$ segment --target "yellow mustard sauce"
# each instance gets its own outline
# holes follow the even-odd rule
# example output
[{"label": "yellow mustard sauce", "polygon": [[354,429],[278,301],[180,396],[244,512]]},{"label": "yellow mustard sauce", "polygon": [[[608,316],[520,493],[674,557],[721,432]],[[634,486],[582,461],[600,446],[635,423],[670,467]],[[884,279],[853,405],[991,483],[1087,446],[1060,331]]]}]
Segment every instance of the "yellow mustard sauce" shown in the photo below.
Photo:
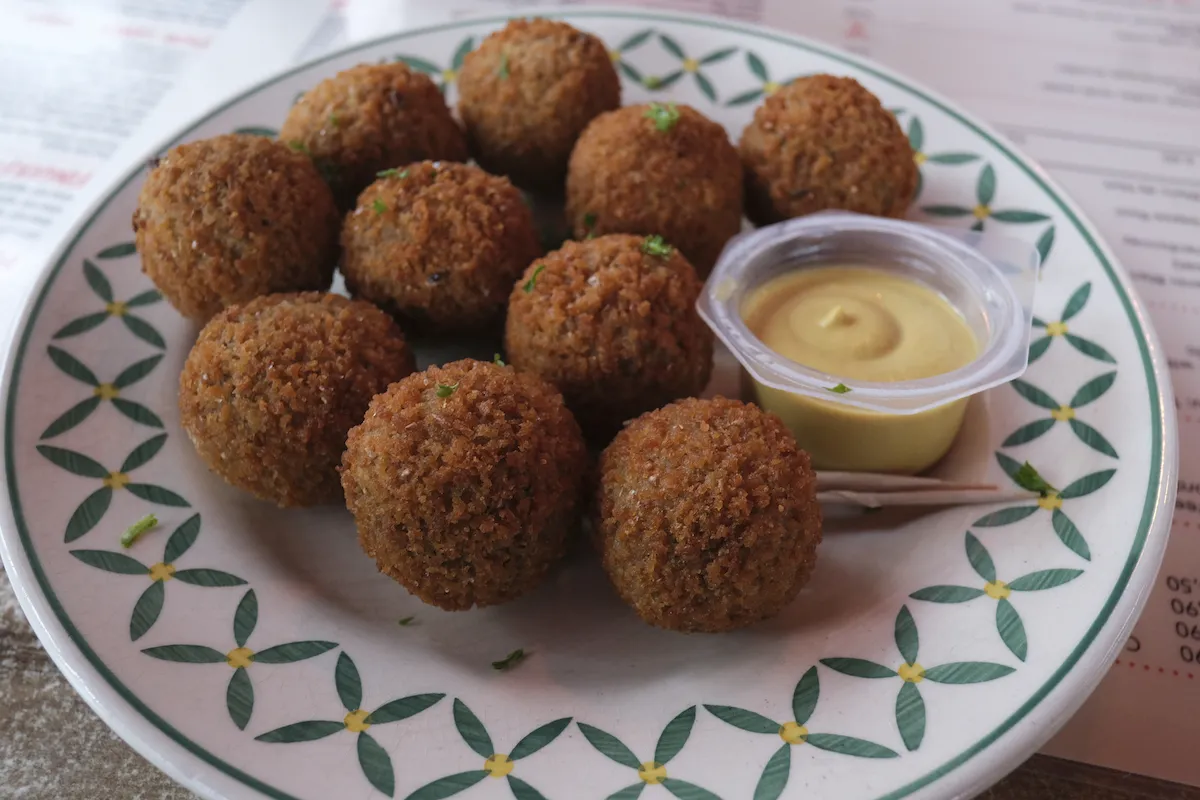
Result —
[{"label": "yellow mustard sauce", "polygon": [[[766,346],[793,362],[840,377],[852,393],[854,381],[891,382],[928,378],[962,368],[978,357],[979,343],[962,315],[938,293],[916,281],[879,270],[849,266],[828,266],[796,271],[776,277],[752,291],[740,309],[746,325]],[[780,416],[819,469],[915,473],[930,467],[948,451],[961,425],[968,400],[963,399],[916,414],[898,415],[867,410],[770,388],[749,380],[758,405]]]}]

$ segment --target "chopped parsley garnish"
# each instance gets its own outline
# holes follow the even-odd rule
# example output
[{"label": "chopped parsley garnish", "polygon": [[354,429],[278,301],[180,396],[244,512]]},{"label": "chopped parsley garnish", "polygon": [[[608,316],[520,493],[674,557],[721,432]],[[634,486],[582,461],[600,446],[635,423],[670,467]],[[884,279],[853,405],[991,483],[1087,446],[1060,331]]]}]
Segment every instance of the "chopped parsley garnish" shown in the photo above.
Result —
[{"label": "chopped parsley garnish", "polygon": [[398,625],[405,627],[409,626],[416,620],[415,616],[409,616],[398,620]]},{"label": "chopped parsley garnish", "polygon": [[497,74],[500,79],[507,79],[510,77],[509,62],[507,53],[502,53],[500,61],[500,65]]},{"label": "chopped parsley garnish", "polygon": [[372,207],[376,214],[380,214],[384,213],[388,209],[386,204],[381,198],[377,198],[372,202]]},{"label": "chopped parsley garnish", "polygon": [[288,142],[288,147],[294,151],[302,153],[311,157],[311,153],[307,145],[302,140],[292,140]]},{"label": "chopped parsley garnish", "polygon": [[583,219],[584,227],[590,230],[594,227],[597,221],[597,215],[593,212],[587,212]]},{"label": "chopped parsley garnish", "polygon": [[495,353],[493,359],[493,363],[498,366],[503,367],[507,365],[499,353]]},{"label": "chopped parsley garnish", "polygon": [[545,264],[538,264],[535,268],[530,278],[523,284],[523,289],[525,293],[532,293],[535,287],[537,278],[545,268]]},{"label": "chopped parsley garnish", "polygon": [[447,398],[453,395],[459,384],[458,383],[452,384],[445,384],[437,383],[436,394],[439,398]]},{"label": "chopped parsley garnish", "polygon": [[661,132],[669,132],[680,119],[680,112],[674,102],[667,103],[651,102],[643,116],[653,121],[657,130]]},{"label": "chopped parsley garnish", "polygon": [[121,546],[125,548],[129,548],[146,532],[156,527],[159,523],[154,514],[149,514],[129,527],[121,537],[120,542]]},{"label": "chopped parsley garnish", "polygon": [[514,667],[526,658],[526,652],[522,649],[517,649],[501,660],[492,662],[492,668],[498,671],[506,671]]},{"label": "chopped parsley garnish", "polygon": [[643,242],[640,249],[644,254],[666,258],[671,256],[675,249],[665,241],[661,235],[653,235],[647,237]]},{"label": "chopped parsley garnish", "polygon": [[1021,487],[1029,491],[1045,496],[1051,492],[1058,492],[1055,488],[1041,477],[1037,470],[1027,461],[1012,475],[1014,481]]},{"label": "chopped parsley garnish", "polygon": [[845,394],[851,392],[851,388],[847,386],[843,383],[840,383],[835,386],[828,388],[828,391],[838,394]]},{"label": "chopped parsley garnish", "polygon": [[395,168],[391,168],[376,173],[377,178],[386,178],[397,177],[402,179],[407,177],[409,169],[399,170]]},{"label": "chopped parsley garnish", "polygon": [[335,129],[339,128],[340,124],[339,118],[336,113],[331,113],[329,117],[329,122],[331,126]]}]

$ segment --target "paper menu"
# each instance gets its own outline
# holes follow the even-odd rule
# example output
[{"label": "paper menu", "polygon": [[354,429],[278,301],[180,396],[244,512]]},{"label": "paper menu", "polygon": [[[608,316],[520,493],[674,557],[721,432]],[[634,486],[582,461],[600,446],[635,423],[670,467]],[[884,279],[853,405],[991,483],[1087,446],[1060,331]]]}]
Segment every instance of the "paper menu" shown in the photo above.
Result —
[{"label": "paper menu", "polygon": [[101,3],[84,0],[0,0],[0,197],[0,350],[4,349],[20,307],[40,268],[84,209],[121,174],[180,126],[233,92],[289,64],[297,49],[327,10],[326,0],[289,0],[285,16],[275,0],[136,0]]}]

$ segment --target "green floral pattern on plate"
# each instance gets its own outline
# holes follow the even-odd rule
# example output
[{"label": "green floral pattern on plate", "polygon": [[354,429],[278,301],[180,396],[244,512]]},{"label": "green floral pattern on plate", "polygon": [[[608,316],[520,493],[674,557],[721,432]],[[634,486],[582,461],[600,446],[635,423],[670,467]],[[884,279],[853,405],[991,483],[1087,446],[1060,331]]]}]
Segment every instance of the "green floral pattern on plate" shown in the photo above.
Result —
[{"label": "green floral pattern on plate", "polygon": [[1003,643],[1019,660],[1025,661],[1028,654],[1028,641],[1023,621],[1010,599],[1013,592],[1026,592],[1047,590],[1068,583],[1084,573],[1078,569],[1052,569],[1040,570],[1022,575],[1009,582],[999,581],[991,555],[980,541],[968,530],[965,540],[967,557],[972,568],[985,582],[982,587],[954,585],[937,585],[918,590],[910,595],[913,599],[945,604],[960,604],[985,596],[996,601],[996,629]]},{"label": "green floral pattern on plate", "polygon": [[[891,634],[900,657],[887,664],[857,657],[829,656],[788,679],[797,681],[785,711],[766,713],[700,696],[668,719],[651,753],[638,754],[624,743],[633,732],[608,723],[574,722],[590,757],[616,769],[631,782],[609,797],[629,800],[650,791],[690,800],[709,800],[721,796],[675,766],[682,752],[699,737],[697,716],[714,724],[704,735],[779,737],[732,796],[776,800],[792,785],[793,749],[809,744],[823,758],[893,761],[913,757],[940,719],[926,709],[926,694],[949,690],[920,684],[971,685],[1003,679],[1024,667],[1037,648],[1018,609],[1014,596],[1057,590],[1085,576],[1085,569],[1047,565],[1001,581],[990,553],[970,529],[964,538],[968,564],[981,581],[930,585],[907,594],[920,614],[938,606],[957,606],[982,620],[986,603],[996,602],[986,617],[1016,666],[984,659],[922,665],[917,621],[907,604],[900,605]],[[295,708],[297,721],[245,738],[266,745],[312,742],[343,733],[353,734],[363,790],[418,800],[450,797],[490,778],[502,780],[516,800],[543,798],[537,772],[521,761],[571,738],[572,716],[559,716],[519,737],[507,753],[498,751],[487,728],[462,697],[455,696],[449,714],[425,714],[422,724],[450,727],[482,764],[426,782],[398,783],[394,755],[368,729],[413,717],[438,704],[451,691],[405,695],[370,710],[362,709],[363,680],[351,655],[342,649],[334,667],[334,689],[346,713],[341,719],[307,718],[303,708]],[[121,241],[81,260],[84,281],[101,306],[60,326],[43,352],[46,361],[74,387],[87,386],[92,396],[70,396],[39,436],[40,441],[70,437],[99,423],[105,403],[141,429],[165,430],[164,410],[123,395],[152,375],[164,356],[133,357],[114,375],[91,367],[97,362],[64,342],[92,331],[111,347],[128,347],[105,322],[115,316],[140,341],[164,352],[168,343],[154,326],[133,311],[162,299],[150,286],[120,302],[101,264],[134,256],[133,244]],[[741,46],[699,47],[670,30],[640,26],[622,37],[610,54],[623,78],[656,94],[688,88],[716,109],[749,106],[797,77],[774,80],[766,58]],[[1049,212],[1000,204],[997,171],[983,154],[938,144],[938,133],[916,114],[896,107],[922,174],[922,211],[935,218],[970,220],[974,230],[996,223],[1032,240],[1049,262],[1059,219]],[[250,673],[256,665],[304,662],[340,647],[317,637],[251,650],[259,613],[259,595],[248,587],[234,610],[231,642],[163,644],[140,648],[147,658],[190,665],[224,664],[233,671],[226,686],[225,709],[237,737],[252,723],[256,696]],[[63,495],[78,505],[66,524],[63,540],[69,544],[97,527],[120,489],[149,504],[185,508],[191,503],[170,489],[136,480],[129,474],[144,467],[166,446],[168,431],[137,443],[115,470],[77,449],[41,443],[31,446],[63,473]],[[129,640],[138,641],[156,627],[171,579],[202,588],[245,586],[247,581],[223,569],[176,566],[200,536],[201,517],[197,512],[178,525],[167,539],[160,562],[144,564],[145,539],[128,554],[107,549],[69,549],[80,568],[111,574],[113,582],[137,575],[150,582],[134,603],[128,626]],[[1026,401],[1042,415],[1007,435],[1001,449],[1027,446],[1065,422],[1081,445],[1107,458],[1118,459],[1116,446],[1078,414],[1118,385],[1115,368],[1086,380],[1062,405],[1037,373],[996,392]],[[987,511],[969,527],[978,530],[1022,524],[1021,531],[1037,536],[1036,514],[1047,510],[1055,535],[1074,555],[1090,561],[1092,554],[1084,535],[1064,511],[1101,490],[1117,472],[1106,468],[1067,482],[1051,470],[1041,474],[1065,488],[1046,490],[1033,502]],[[861,679],[899,681],[894,706],[874,719],[878,741],[808,727],[821,697],[821,670]],[[1054,356],[1058,365],[1075,352],[1094,361],[1117,364],[1109,349],[1066,328],[1086,309],[1092,285],[1086,281],[1072,293],[1057,322],[1032,321],[1039,335],[1030,346],[1031,362],[1045,357],[1056,337],[1072,345]],[[480,35],[461,37],[445,61],[407,54],[394,57],[437,78],[444,91],[451,89],[463,60]],[[925,202],[927,170],[976,170],[972,203],[937,196]],[[998,464],[1017,484],[1021,462],[1004,452],[995,453]],[[274,127],[246,124],[239,132],[274,136]],[[102,485],[83,490],[67,473]]]},{"label": "green floral pattern on plate", "polygon": [[[290,724],[258,735],[256,741],[272,743],[291,743],[311,741],[327,737],[344,730],[357,735],[356,745],[359,764],[365,777],[376,789],[390,797],[394,794],[395,784],[391,759],[387,752],[367,731],[372,726],[401,721],[418,714],[439,702],[445,695],[440,693],[412,695],[387,702],[369,712],[361,708],[362,698],[362,682],[358,669],[350,656],[343,652],[338,657],[334,678],[337,694],[347,712],[343,720],[307,720]],[[298,642],[258,653],[254,658],[261,663],[267,653],[286,648],[288,653],[307,653],[298,657],[307,658],[337,646],[327,642]],[[280,659],[269,663],[286,663]]]}]

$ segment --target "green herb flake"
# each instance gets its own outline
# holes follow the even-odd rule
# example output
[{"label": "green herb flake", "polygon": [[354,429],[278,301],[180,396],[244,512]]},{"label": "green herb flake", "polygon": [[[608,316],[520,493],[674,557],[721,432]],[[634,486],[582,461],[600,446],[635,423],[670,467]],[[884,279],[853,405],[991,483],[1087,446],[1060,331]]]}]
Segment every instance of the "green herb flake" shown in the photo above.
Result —
[{"label": "green herb flake", "polygon": [[495,353],[493,358],[493,362],[496,366],[505,367],[506,365],[505,361],[501,357],[500,353]]},{"label": "green herb flake", "polygon": [[644,254],[665,258],[670,257],[675,249],[665,241],[661,235],[653,235],[647,237],[643,242],[640,249]]},{"label": "green herb flake", "polygon": [[653,121],[656,129],[661,132],[669,132],[680,119],[680,113],[677,106],[674,102],[667,103],[651,102],[643,116]]},{"label": "green herb flake", "polygon": [[545,264],[538,264],[535,268],[530,278],[524,283],[523,288],[524,292],[528,294],[533,292],[535,287],[537,278],[545,268]]},{"label": "green herb flake", "polygon": [[336,113],[331,113],[329,117],[329,123],[332,128],[336,129],[340,127],[340,122],[338,117]]},{"label": "green herb flake", "polygon": [[1055,488],[1044,479],[1030,463],[1026,460],[1013,476],[1013,480],[1021,487],[1029,491],[1039,493],[1042,497],[1051,492],[1058,492]]},{"label": "green herb flake", "polygon": [[584,227],[590,230],[596,225],[597,219],[597,215],[593,212],[587,212],[584,216],[583,221]]},{"label": "green herb flake", "polygon": [[380,214],[384,213],[388,209],[386,204],[381,198],[377,198],[372,202],[372,207],[376,214]]},{"label": "green herb flake", "polygon": [[311,153],[307,145],[302,140],[292,140],[288,142],[288,147],[294,151],[307,155],[311,157]]},{"label": "green herb flake", "polygon": [[445,384],[437,383],[436,394],[438,398],[447,398],[454,394],[459,385],[458,383],[452,384]]},{"label": "green herb flake", "polygon": [[407,627],[412,625],[416,619],[415,616],[409,616],[398,620],[398,625],[403,627]]},{"label": "green herb flake", "polygon": [[527,655],[523,649],[517,649],[501,660],[492,662],[492,668],[498,671],[506,671],[511,669],[523,661]]},{"label": "green herb flake", "polygon": [[510,77],[509,61],[507,53],[502,53],[500,61],[500,65],[497,74],[500,79],[504,80]]},{"label": "green herb flake", "polygon": [[838,394],[846,394],[852,391],[850,387],[846,386],[844,383],[840,383],[835,386],[828,388],[828,391]]},{"label": "green herb flake", "polygon": [[154,514],[149,514],[129,527],[121,537],[120,542],[121,546],[125,548],[129,548],[146,532],[158,526],[159,522]]}]

